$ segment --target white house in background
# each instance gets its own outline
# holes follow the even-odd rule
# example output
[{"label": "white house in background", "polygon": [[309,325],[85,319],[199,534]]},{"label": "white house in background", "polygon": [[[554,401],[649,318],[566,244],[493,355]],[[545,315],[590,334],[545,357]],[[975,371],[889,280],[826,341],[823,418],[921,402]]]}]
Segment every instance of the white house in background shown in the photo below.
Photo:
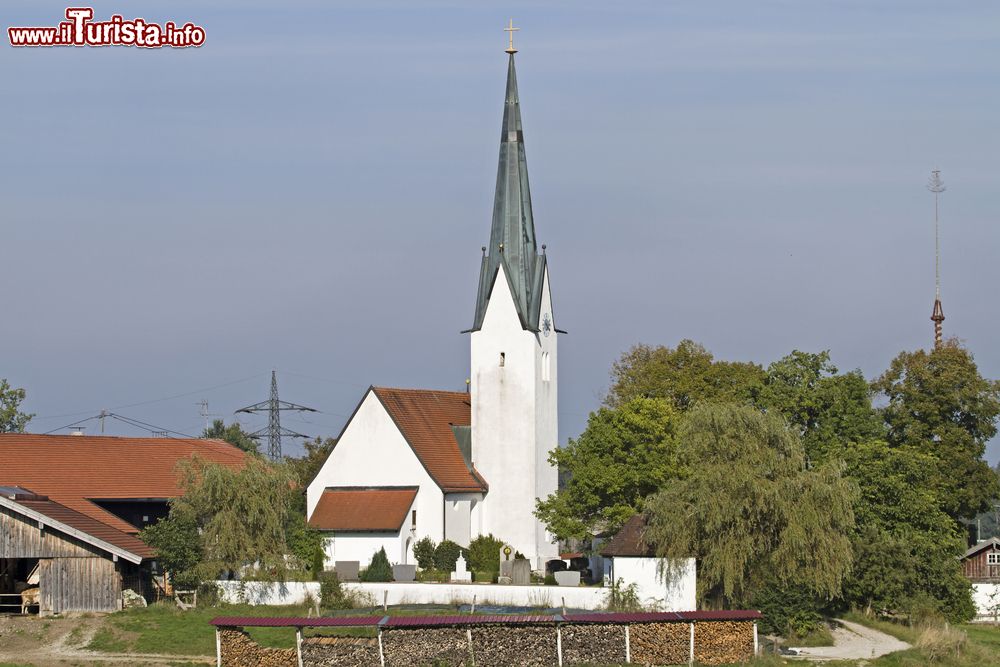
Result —
[{"label": "white house in background", "polygon": [[629,520],[601,551],[602,556],[610,560],[610,566],[606,570],[611,581],[627,586],[634,583],[641,603],[645,608],[657,607],[666,611],[685,611],[697,609],[696,570],[696,561],[693,557],[670,562],[668,567],[660,568],[662,559],[656,557],[654,551],[644,542],[645,520],[642,515],[636,515]]},{"label": "white house in background", "polygon": [[[534,515],[535,501],[557,490],[557,471],[548,461],[548,453],[558,446],[557,397],[557,334],[554,322],[545,247],[538,248],[534,229],[513,53],[509,57],[498,171],[489,247],[484,245],[473,325],[470,332],[471,358],[469,393],[372,387],[366,393],[323,467],[307,489],[308,524],[327,532],[327,559],[366,561],[382,545],[393,562],[412,562],[412,543],[425,535],[439,541],[447,538],[466,546],[477,535],[491,533],[527,556],[538,569],[557,554],[557,545]],[[415,489],[407,519],[400,520],[402,505],[406,502],[400,487]],[[349,501],[358,511],[349,522],[342,518]]]}]

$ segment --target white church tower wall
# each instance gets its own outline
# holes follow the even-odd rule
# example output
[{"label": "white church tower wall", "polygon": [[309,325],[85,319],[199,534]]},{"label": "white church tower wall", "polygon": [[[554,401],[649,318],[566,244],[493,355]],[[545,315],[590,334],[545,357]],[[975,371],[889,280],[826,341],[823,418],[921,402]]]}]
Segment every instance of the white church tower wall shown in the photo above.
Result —
[{"label": "white church tower wall", "polygon": [[534,518],[535,500],[556,491],[557,471],[547,461],[548,453],[558,445],[556,372],[557,360],[556,332],[552,328],[548,336],[522,329],[502,266],[493,287],[481,329],[471,334],[472,461],[491,486],[483,504],[481,533],[490,533],[508,542],[532,560],[540,568],[544,559],[556,556],[556,547],[546,537],[544,526]]}]

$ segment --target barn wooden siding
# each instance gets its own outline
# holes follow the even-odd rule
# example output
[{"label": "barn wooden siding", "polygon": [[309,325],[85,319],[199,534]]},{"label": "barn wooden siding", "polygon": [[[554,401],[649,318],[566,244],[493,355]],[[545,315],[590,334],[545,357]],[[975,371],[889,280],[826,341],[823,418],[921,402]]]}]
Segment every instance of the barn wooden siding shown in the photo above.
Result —
[{"label": "barn wooden siding", "polygon": [[41,529],[37,523],[0,506],[0,558],[39,560],[40,614],[60,613],[67,611],[117,611],[121,593],[121,577],[118,565],[110,555],[99,549],[49,527]]},{"label": "barn wooden siding", "polygon": [[114,562],[110,559],[93,557],[87,558],[71,558],[40,559],[40,613],[59,613],[67,611],[96,611],[100,612],[117,611],[121,593],[121,577]]},{"label": "barn wooden siding", "polygon": [[1000,564],[988,564],[988,554],[999,553],[995,546],[991,546],[963,560],[962,565],[965,576],[971,580],[976,581],[1000,581]]},{"label": "barn wooden siding", "polygon": [[35,521],[27,519],[5,507],[0,507],[0,558],[33,558],[72,557],[89,557],[102,555],[104,552],[88,544],[50,528],[40,529]]}]

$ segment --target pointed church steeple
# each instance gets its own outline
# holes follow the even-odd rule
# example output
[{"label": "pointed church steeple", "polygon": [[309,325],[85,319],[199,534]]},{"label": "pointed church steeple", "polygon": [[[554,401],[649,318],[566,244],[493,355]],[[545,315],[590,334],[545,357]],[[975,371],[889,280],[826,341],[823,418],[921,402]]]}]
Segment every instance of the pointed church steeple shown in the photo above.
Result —
[{"label": "pointed church steeple", "polygon": [[546,260],[544,254],[539,254],[536,243],[517,86],[513,47],[508,48],[509,57],[503,120],[500,141],[499,159],[490,242],[484,249],[473,331],[481,329],[491,294],[501,266],[524,329],[537,332]]}]

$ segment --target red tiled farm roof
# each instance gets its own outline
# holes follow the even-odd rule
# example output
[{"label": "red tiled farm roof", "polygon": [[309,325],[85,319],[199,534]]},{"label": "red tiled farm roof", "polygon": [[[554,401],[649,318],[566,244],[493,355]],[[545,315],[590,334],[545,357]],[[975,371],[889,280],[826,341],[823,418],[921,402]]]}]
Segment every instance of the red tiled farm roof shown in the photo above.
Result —
[{"label": "red tiled farm roof", "polygon": [[373,391],[379,399],[433,480],[446,492],[481,492],[487,490],[488,485],[471,464],[466,464],[451,426],[471,426],[471,408],[469,394],[462,392],[372,387]]},{"label": "red tiled farm roof", "polygon": [[244,465],[245,453],[222,440],[19,434],[0,434],[0,486],[17,486],[45,496],[63,506],[123,533],[136,534],[137,528],[98,506],[93,500],[168,499],[180,495],[176,466],[179,461],[196,455],[207,461],[237,467]]},{"label": "red tiled farm roof", "polygon": [[346,487],[334,487],[325,489],[308,522],[309,527],[324,530],[347,531],[372,531],[395,532],[401,528],[417,494],[418,487],[378,487],[368,488]]}]

